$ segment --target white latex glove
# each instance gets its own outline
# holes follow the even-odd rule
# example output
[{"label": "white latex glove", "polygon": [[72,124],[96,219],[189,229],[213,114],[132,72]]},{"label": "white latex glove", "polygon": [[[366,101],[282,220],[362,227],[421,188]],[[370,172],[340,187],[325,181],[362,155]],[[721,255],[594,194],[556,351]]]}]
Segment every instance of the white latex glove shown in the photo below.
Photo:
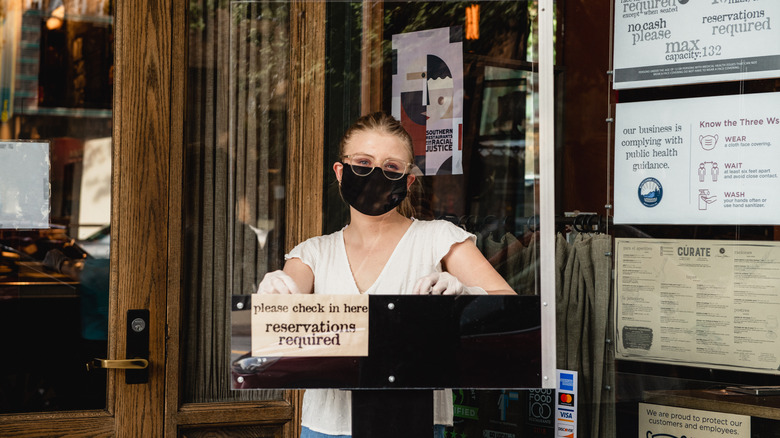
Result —
[{"label": "white latex glove", "polygon": [[454,276],[446,272],[433,273],[423,277],[417,281],[413,290],[413,294],[450,295],[488,295],[485,290],[477,286],[469,287],[464,285]]},{"label": "white latex glove", "polygon": [[260,283],[258,287],[257,293],[264,294],[299,294],[301,293],[295,281],[287,274],[280,270],[279,270],[266,273],[263,279]]}]

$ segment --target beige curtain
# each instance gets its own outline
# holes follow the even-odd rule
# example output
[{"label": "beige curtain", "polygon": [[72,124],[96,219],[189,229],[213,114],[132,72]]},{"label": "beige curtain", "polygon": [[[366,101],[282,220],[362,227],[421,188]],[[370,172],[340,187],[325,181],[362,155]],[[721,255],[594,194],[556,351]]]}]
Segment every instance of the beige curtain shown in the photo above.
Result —
[{"label": "beige curtain", "polygon": [[283,170],[286,90],[285,85],[289,53],[287,4],[283,2],[214,2],[202,0],[190,2],[189,62],[187,92],[185,171],[185,274],[182,348],[183,346],[184,402],[200,402],[281,399],[282,391],[231,391],[230,386],[231,331],[231,303],[233,296],[251,294],[266,271],[278,268],[281,264],[283,193]]},{"label": "beige curtain", "polygon": [[477,245],[494,268],[507,282],[518,295],[533,295],[538,293],[539,258],[537,241],[539,236],[537,231],[528,231],[518,239],[511,233],[504,233],[497,242],[489,235],[477,234]]},{"label": "beige curtain", "polygon": [[579,234],[570,246],[562,235],[558,235],[556,246],[556,265],[558,277],[556,294],[557,338],[558,368],[577,371],[579,380],[578,423],[579,436],[610,438],[615,436],[614,424],[614,360],[608,340],[611,335],[611,298],[612,240],[610,236],[602,234]]}]

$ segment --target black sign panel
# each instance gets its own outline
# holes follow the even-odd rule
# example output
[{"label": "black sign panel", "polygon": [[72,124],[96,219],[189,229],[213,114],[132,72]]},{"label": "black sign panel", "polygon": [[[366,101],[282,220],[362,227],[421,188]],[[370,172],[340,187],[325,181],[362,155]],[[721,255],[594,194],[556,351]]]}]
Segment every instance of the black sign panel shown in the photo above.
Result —
[{"label": "black sign panel", "polygon": [[[252,357],[247,353],[232,362],[232,384],[234,389],[267,388],[421,389],[452,388],[541,388],[541,335],[540,300],[538,296],[387,296],[371,295],[369,299],[369,356],[362,357]],[[234,319],[238,312],[248,312],[249,306],[244,304],[243,297],[234,300]]]}]

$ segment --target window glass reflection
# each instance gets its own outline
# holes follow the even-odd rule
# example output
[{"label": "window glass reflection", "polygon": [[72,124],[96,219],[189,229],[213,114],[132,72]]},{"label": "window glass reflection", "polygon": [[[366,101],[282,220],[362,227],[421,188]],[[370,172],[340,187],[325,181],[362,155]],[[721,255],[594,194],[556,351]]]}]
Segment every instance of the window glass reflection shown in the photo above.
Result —
[{"label": "window glass reflection", "polygon": [[[7,335],[2,342],[4,360],[0,367],[0,413],[104,408],[106,403],[106,375],[104,370],[86,371],[85,363],[93,357],[106,357],[108,309],[111,186],[111,109],[113,82],[113,2],[95,0],[79,2],[47,0],[6,2],[4,12],[0,85],[0,145],[17,144],[15,157],[24,160],[25,167],[42,159],[29,151],[34,142],[46,144],[46,210],[42,224],[18,224],[0,227],[0,328]],[[0,175],[0,223],[9,224],[8,217],[18,217],[19,203],[13,203],[12,191],[22,197],[41,188],[40,182],[28,183],[18,174],[6,172]]]},{"label": "window glass reflection", "polygon": [[[403,112],[423,127],[435,125],[439,116],[451,117],[456,113],[462,117],[462,134],[460,141],[461,166],[447,167],[450,171],[436,171],[418,158],[416,171],[426,173],[413,196],[416,218],[448,220],[476,235],[478,247],[519,294],[535,294],[537,290],[536,202],[538,117],[533,28],[536,6],[533,2],[482,2],[476,5],[469,2],[384,2],[382,22],[360,19],[363,9],[335,4],[329,6],[330,15],[339,19],[339,23],[354,23],[354,29],[333,34],[327,49],[328,59],[356,69],[350,58],[354,52],[373,51],[377,62],[369,67],[380,75],[381,101],[371,102],[379,109],[392,112],[393,81],[402,55],[393,48],[396,41],[413,32],[447,29],[462,43],[462,75],[450,73],[438,79],[428,78],[417,104],[405,103]],[[331,120],[327,127],[330,145],[326,154],[326,167],[336,160],[337,140],[345,127],[361,110],[359,104],[345,110],[338,107],[347,101],[349,93],[359,93],[360,83],[350,74],[335,69],[330,74],[328,105],[338,109],[335,115],[326,110]],[[328,193],[326,208],[325,232],[337,231],[346,223],[346,208],[339,195],[335,180],[328,166],[325,183]],[[361,25],[370,22],[371,29],[362,28],[363,35],[381,35],[382,39],[367,46],[366,39],[361,39]],[[454,90],[454,76],[462,78],[460,90]],[[433,69],[423,61],[420,71]],[[364,64],[361,74],[371,73]]]}]

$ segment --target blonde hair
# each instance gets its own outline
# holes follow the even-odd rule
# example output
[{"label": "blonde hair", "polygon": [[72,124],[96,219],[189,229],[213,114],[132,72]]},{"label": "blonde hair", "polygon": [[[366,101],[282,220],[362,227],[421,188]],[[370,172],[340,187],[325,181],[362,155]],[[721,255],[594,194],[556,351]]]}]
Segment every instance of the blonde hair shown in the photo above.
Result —
[{"label": "blonde hair", "polygon": [[[400,140],[406,148],[408,153],[407,157],[412,164],[414,163],[414,151],[412,138],[399,121],[392,116],[384,112],[375,112],[363,116],[356,120],[347,130],[340,141],[339,148],[339,158],[344,157],[346,145],[351,138],[355,135],[362,132],[376,131],[380,133],[394,136]],[[415,209],[410,196],[418,190],[412,190],[416,184],[421,187],[420,179],[416,178],[406,197],[396,209],[402,215],[408,217],[413,217],[415,213]]]}]

